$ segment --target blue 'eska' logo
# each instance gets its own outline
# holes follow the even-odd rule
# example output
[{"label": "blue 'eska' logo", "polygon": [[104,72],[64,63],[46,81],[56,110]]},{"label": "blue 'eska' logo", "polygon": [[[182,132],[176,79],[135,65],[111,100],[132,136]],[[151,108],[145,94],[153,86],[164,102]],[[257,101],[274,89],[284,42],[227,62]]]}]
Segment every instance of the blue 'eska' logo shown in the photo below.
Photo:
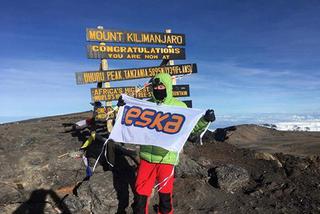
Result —
[{"label": "blue 'eska' logo", "polygon": [[146,127],[150,129],[154,129],[158,132],[163,132],[169,134],[174,134],[178,133],[181,129],[185,121],[185,116],[181,114],[164,113],[160,111],[156,111],[152,109],[143,109],[137,106],[124,106],[123,117],[122,115],[121,124],[128,126],[134,126],[144,128]]}]

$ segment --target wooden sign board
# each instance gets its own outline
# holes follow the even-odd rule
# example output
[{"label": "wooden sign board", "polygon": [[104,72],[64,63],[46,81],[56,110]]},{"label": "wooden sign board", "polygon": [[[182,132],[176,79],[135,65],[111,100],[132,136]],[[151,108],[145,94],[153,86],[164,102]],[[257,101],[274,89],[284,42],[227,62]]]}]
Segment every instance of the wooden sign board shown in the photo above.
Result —
[{"label": "wooden sign board", "polygon": [[[106,107],[101,107],[96,109],[95,112],[96,113],[95,118],[98,119],[102,120],[107,118],[107,117],[111,119],[115,118],[116,115],[115,112],[114,112],[112,107],[108,106]],[[110,113],[108,116],[108,112],[111,112],[113,113]]]},{"label": "wooden sign board", "polygon": [[172,48],[166,47],[152,47],[130,46],[121,46],[99,45],[87,45],[87,57],[91,59],[116,59],[139,60],[168,60],[181,59],[185,59],[185,49],[176,47]]},{"label": "wooden sign board", "polygon": [[[121,94],[126,94],[133,97],[141,99],[146,98],[150,98],[151,96],[150,88],[148,87],[145,88],[137,92],[137,88],[133,86],[130,86],[126,87],[122,87],[102,88],[93,88],[91,89],[91,93],[92,101],[96,102],[97,101],[108,101],[117,100]],[[189,85],[174,85],[173,88],[173,96],[176,97],[186,97],[190,96],[190,94]]]},{"label": "wooden sign board", "polygon": [[135,68],[121,69],[102,71],[94,71],[80,72],[76,72],[76,80],[77,84],[83,84],[103,82],[127,80],[145,78],[150,78],[154,76],[159,73],[168,73],[171,75],[181,75],[186,74],[197,73],[197,68],[196,64],[185,64],[181,65],[166,66],[154,67],[149,67]]},{"label": "wooden sign board", "polygon": [[187,106],[188,108],[192,108],[192,100],[184,100],[186,101],[181,101],[184,102]]},{"label": "wooden sign board", "polygon": [[146,32],[137,32],[123,31],[106,29],[86,28],[86,35],[87,41],[109,42],[114,43],[126,43],[149,44],[170,45],[185,46],[185,34],[170,34],[166,33]]}]

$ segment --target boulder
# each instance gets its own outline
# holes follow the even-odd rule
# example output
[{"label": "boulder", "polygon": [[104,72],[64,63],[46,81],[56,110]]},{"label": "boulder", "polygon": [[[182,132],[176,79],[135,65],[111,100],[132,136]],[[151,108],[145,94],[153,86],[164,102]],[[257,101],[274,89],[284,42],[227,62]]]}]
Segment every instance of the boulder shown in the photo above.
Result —
[{"label": "boulder", "polygon": [[279,167],[283,167],[283,166],[279,159],[275,156],[269,153],[265,152],[256,152],[255,154],[255,158],[258,159],[270,161],[274,161],[277,165]]},{"label": "boulder", "polygon": [[213,186],[221,189],[228,192],[233,193],[238,190],[247,185],[249,181],[250,177],[248,171],[245,169],[241,167],[229,164],[227,165],[219,166],[213,169],[209,170],[209,173],[211,177],[209,181]]},{"label": "boulder", "polygon": [[203,178],[208,177],[208,173],[206,168],[204,167],[203,167],[186,155],[182,153],[181,152],[179,160],[179,164],[175,167],[175,176],[178,177],[192,177]]}]

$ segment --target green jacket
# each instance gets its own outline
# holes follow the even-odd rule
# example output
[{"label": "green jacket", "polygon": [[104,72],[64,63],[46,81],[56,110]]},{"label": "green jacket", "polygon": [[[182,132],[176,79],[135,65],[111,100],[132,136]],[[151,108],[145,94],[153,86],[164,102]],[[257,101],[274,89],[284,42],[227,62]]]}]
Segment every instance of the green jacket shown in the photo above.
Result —
[{"label": "green jacket", "polygon": [[[160,163],[176,165],[178,164],[178,159],[177,161],[178,156],[177,152],[175,152],[169,151],[160,147],[149,145],[141,145],[140,148],[140,158],[152,163]],[[183,107],[187,108],[186,104],[183,102],[173,97],[172,86],[172,79],[170,75],[165,73],[159,73],[161,74],[157,74],[154,78],[159,78],[161,83],[165,84],[167,96],[161,103],[162,104]],[[208,123],[208,122],[205,121],[203,117],[198,121],[198,122],[193,130],[191,134],[199,134],[204,130]],[[152,92],[152,99],[148,101],[160,103],[159,102],[159,101],[155,99]]]}]

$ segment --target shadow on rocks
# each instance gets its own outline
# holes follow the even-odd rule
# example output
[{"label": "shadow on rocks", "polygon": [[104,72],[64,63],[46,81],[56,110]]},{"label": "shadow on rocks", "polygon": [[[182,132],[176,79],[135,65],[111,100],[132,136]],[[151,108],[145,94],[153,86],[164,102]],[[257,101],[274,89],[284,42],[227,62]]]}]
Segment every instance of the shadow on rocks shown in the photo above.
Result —
[{"label": "shadow on rocks", "polygon": [[215,170],[215,168],[210,168],[208,171],[208,175],[210,178],[208,181],[208,183],[212,186],[216,188],[219,188],[218,180]]},{"label": "shadow on rocks", "polygon": [[105,157],[101,158],[100,164],[104,167],[108,166],[111,170],[113,174],[113,185],[117,195],[118,203],[117,214],[125,213],[129,206],[130,197],[130,189],[135,196],[135,189],[134,184],[135,186],[136,169],[139,161],[137,157],[138,157],[136,150],[131,149],[127,148],[122,144],[116,142],[110,141],[107,145],[107,156],[108,160],[114,167],[110,167],[107,163]]},{"label": "shadow on rocks", "polygon": [[126,213],[126,210],[129,206],[129,201],[130,197],[129,188],[132,192],[135,196],[135,180],[136,174],[135,174],[137,166],[137,161],[135,157],[132,157],[132,154],[128,154],[128,152],[131,153],[131,151],[129,151],[116,144],[115,151],[114,166],[112,170],[113,174],[113,184],[117,194],[118,201],[119,201],[118,205],[117,214]]},{"label": "shadow on rocks", "polygon": [[[118,203],[117,214],[125,213],[129,206],[130,200],[130,188],[134,195],[135,174],[138,163],[139,162],[137,153],[135,149],[130,149],[119,143],[111,141],[107,142],[107,155],[108,161],[114,166],[112,167],[109,165],[103,152],[99,160],[99,164],[103,167],[103,171],[112,171],[113,179],[113,186],[115,190],[117,195]],[[100,154],[104,149],[104,143],[109,135],[107,134],[98,133],[95,139],[86,150],[86,157],[88,158],[90,166],[93,166]],[[73,137],[77,137],[79,141],[83,144],[90,135],[89,131],[85,130],[76,130],[71,133]],[[76,196],[77,194],[77,189],[82,185],[82,181],[73,191]],[[86,177],[83,181],[89,181],[90,183],[90,178]]]},{"label": "shadow on rocks", "polygon": [[[13,213],[14,214],[27,214],[34,213],[41,214],[48,213],[45,210],[46,205],[49,204],[58,212],[66,214],[71,214],[70,210],[69,210],[65,204],[64,205],[63,199],[60,199],[58,195],[52,190],[38,189],[39,190],[34,190],[31,194],[29,199],[20,205]],[[52,202],[46,199],[49,195],[52,200]]]},{"label": "shadow on rocks", "polygon": [[[130,200],[130,188],[134,195],[134,187],[136,174],[135,174],[137,166],[139,161],[137,158],[138,156],[136,150],[127,148],[123,145],[117,142],[109,141],[107,144],[107,155],[108,161],[114,166],[112,167],[108,164],[106,159],[104,155],[101,155],[99,163],[103,168],[104,171],[112,170],[113,180],[113,186],[115,190],[117,195],[118,203],[117,214],[125,213],[129,206]],[[99,136],[89,147],[86,153],[89,160],[96,160],[103,149],[103,143],[105,142],[105,138]],[[93,163],[90,164],[92,167]]]}]

